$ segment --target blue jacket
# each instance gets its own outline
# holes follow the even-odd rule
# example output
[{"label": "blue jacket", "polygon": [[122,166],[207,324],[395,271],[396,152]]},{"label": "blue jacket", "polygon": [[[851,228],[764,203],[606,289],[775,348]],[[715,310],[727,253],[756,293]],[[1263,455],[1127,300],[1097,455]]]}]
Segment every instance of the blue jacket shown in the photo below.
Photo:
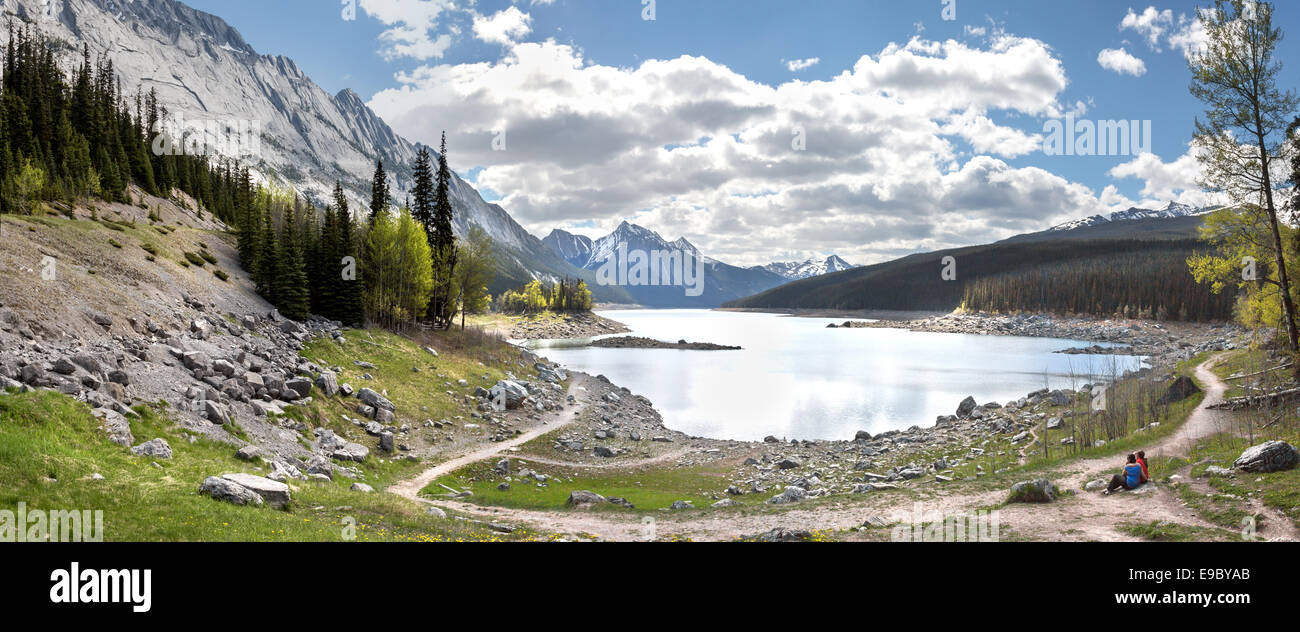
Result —
[{"label": "blue jacket", "polygon": [[1125,465],[1126,482],[1127,486],[1131,488],[1137,487],[1140,483],[1141,477],[1141,466],[1135,463],[1134,464]]}]

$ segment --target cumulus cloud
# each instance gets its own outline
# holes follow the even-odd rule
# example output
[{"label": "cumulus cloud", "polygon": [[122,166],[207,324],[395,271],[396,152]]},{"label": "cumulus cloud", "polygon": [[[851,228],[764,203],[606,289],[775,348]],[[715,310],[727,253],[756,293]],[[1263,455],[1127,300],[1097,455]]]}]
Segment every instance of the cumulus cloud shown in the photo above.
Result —
[{"label": "cumulus cloud", "polygon": [[988,241],[1106,210],[1089,188],[1042,169],[1009,165],[1004,160],[1031,153],[1041,146],[1038,118],[1059,116],[1078,105],[1061,104],[1068,79],[1060,61],[1043,41],[998,33],[979,45],[919,38],[889,45],[829,79],[764,85],[707,58],[687,55],[622,68],[590,62],[575,47],[554,41],[513,43],[498,62],[428,65],[398,76],[399,86],[377,93],[369,104],[400,133],[429,144],[446,128],[453,168],[481,167],[476,183],[502,195],[499,203],[531,231],[543,235],[555,226],[599,236],[626,218],[674,238],[683,234],[712,256],[736,264],[764,263],[775,252],[837,252],[858,264],[879,261],[915,251]]},{"label": "cumulus cloud", "polygon": [[1099,53],[1097,61],[1102,68],[1121,74],[1128,74],[1136,77],[1145,74],[1146,70],[1145,63],[1140,59],[1130,54],[1124,49],[1104,49]]},{"label": "cumulus cloud", "polygon": [[1161,39],[1167,31],[1173,27],[1174,17],[1172,10],[1167,9],[1162,11],[1158,10],[1153,6],[1149,6],[1139,14],[1130,8],[1120,24],[1120,30],[1132,29],[1142,35],[1153,50],[1159,50]]},{"label": "cumulus cloud", "polygon": [[473,32],[476,38],[486,42],[507,45],[511,44],[531,32],[531,16],[513,5],[490,16],[474,15],[473,22]]},{"label": "cumulus cloud", "polygon": [[812,67],[820,62],[820,58],[816,57],[796,60],[790,60],[786,62],[787,68],[792,72],[798,72]]},{"label": "cumulus cloud", "polygon": [[380,38],[383,46],[379,52],[388,60],[405,57],[410,57],[422,61],[443,56],[452,43],[452,32],[437,33],[441,16],[454,8],[452,0],[360,0],[359,5],[363,11],[389,28],[381,33]]},{"label": "cumulus cloud", "polygon": [[1116,166],[1108,172],[1109,176],[1117,179],[1134,178],[1144,182],[1140,192],[1142,199],[1134,201],[1116,195],[1110,201],[1112,206],[1126,208],[1130,206],[1152,207],[1161,206],[1171,201],[1198,206],[1207,206],[1223,202],[1217,196],[1203,191],[1199,184],[1202,171],[1195,149],[1190,144],[1187,152],[1170,162],[1165,162],[1157,155],[1150,153],[1142,153],[1131,160]]}]

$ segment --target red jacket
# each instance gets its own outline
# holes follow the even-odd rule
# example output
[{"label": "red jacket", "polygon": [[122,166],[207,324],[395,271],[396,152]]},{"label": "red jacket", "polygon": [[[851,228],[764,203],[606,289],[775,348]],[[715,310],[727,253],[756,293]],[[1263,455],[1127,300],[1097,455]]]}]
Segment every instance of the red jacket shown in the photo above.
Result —
[{"label": "red jacket", "polygon": [[1141,482],[1146,483],[1149,479],[1149,474],[1147,462],[1142,458],[1138,458],[1137,461],[1141,468]]}]

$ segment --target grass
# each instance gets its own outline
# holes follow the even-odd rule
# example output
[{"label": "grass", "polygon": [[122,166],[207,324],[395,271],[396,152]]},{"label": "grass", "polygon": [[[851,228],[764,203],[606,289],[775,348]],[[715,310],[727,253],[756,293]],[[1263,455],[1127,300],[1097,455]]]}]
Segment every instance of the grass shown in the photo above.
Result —
[{"label": "grass", "polygon": [[[435,497],[447,492],[440,484],[459,490],[472,490],[473,496],[463,500],[483,505],[533,510],[568,510],[566,502],[572,491],[583,490],[595,492],[607,498],[614,497],[624,498],[636,506],[633,510],[610,504],[593,507],[594,511],[617,512],[646,512],[669,508],[675,501],[691,501],[697,510],[706,509],[717,500],[718,492],[729,484],[730,467],[711,465],[682,468],[658,468],[596,472],[576,468],[529,464],[522,461],[512,461],[514,472],[526,468],[546,474],[549,480],[543,485],[530,479],[512,478],[508,492],[496,487],[506,478],[494,471],[495,459],[470,465],[433,482],[422,491],[423,496]],[[742,506],[760,505],[769,495],[748,494],[732,498]]]},{"label": "grass", "polygon": [[[0,394],[0,508],[15,510],[20,501],[30,510],[104,510],[104,539],[112,541],[338,541],[346,539],[346,526],[355,526],[355,540],[422,541],[541,539],[547,536],[520,530],[505,536],[473,523],[427,516],[420,505],[387,493],[364,494],[349,491],[350,480],[340,476],[333,482],[292,482],[293,503],[284,510],[236,506],[197,494],[198,486],[205,477],[233,472],[266,473],[266,468],[234,459],[235,446],[191,436],[171,423],[161,407],[140,406],[132,427],[137,443],[159,437],[167,439],[175,455],[169,460],[134,457],[127,449],[110,443],[85,405],[53,391]],[[418,465],[372,460],[362,466],[366,482],[380,489],[385,482],[408,474]],[[96,472],[105,480],[91,480]]]},{"label": "grass", "polygon": [[1300,528],[1300,467],[1288,471],[1263,474],[1238,472],[1232,476],[1208,476],[1205,471],[1211,464],[1227,468],[1247,448],[1270,439],[1285,440],[1296,446],[1300,437],[1293,429],[1266,437],[1257,437],[1253,443],[1245,438],[1225,433],[1202,440],[1192,451],[1192,460],[1198,464],[1190,470],[1193,478],[1202,479],[1220,496],[1209,498],[1199,494],[1202,500],[1193,507],[1207,520],[1220,524],[1214,517],[1221,517],[1225,524],[1234,518],[1236,527],[1241,527],[1241,519],[1254,513],[1245,507],[1249,499],[1256,499],[1290,519],[1296,526]]},{"label": "grass", "polygon": [[[449,345],[441,345],[443,350],[437,358],[422,349],[430,343],[438,350],[438,338],[422,342],[380,329],[344,330],[344,343],[328,338],[316,338],[304,347],[302,355],[323,367],[340,367],[342,371],[338,378],[339,384],[348,383],[358,390],[366,386],[383,393],[395,404],[399,425],[403,420],[415,424],[427,419],[442,419],[468,414],[465,397],[477,387],[489,387],[504,378],[508,369],[522,374],[522,367],[508,364],[507,356],[518,357],[504,346],[478,353],[448,353]],[[354,413],[337,399],[329,401],[318,398],[312,403],[309,415],[335,416]],[[362,368],[353,361],[373,363],[374,368]],[[467,386],[457,384],[460,379],[466,380]],[[446,332],[445,336],[455,336],[458,332]],[[374,379],[368,380],[362,376],[368,373]]]},{"label": "grass", "polygon": [[1150,541],[1173,542],[1204,541],[1241,541],[1239,535],[1229,530],[1207,528],[1190,525],[1183,525],[1161,521],[1152,521],[1147,523],[1139,522],[1123,523],[1117,527],[1121,532]]}]

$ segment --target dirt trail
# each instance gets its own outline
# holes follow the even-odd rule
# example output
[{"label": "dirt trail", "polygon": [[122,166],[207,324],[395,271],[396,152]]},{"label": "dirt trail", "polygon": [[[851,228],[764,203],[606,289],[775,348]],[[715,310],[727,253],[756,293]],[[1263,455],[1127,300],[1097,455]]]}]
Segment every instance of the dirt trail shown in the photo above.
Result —
[{"label": "dirt trail", "polygon": [[[857,498],[841,503],[827,503],[775,513],[746,510],[724,510],[658,515],[647,521],[654,526],[652,532],[641,515],[561,511],[535,511],[482,506],[457,501],[417,499],[445,508],[498,521],[529,523],[548,531],[597,535],[607,540],[635,540],[672,534],[699,540],[725,540],[762,533],[777,527],[817,530],[840,529],[861,525],[870,517],[904,519],[916,509],[914,497],[892,496]],[[1106,477],[1119,470],[1121,456],[1074,461],[1060,467],[1052,478],[1058,487],[1075,491],[1069,497],[1048,505],[1010,505],[1000,508],[1000,524],[1013,535],[1035,539],[1113,541],[1138,539],[1115,528],[1121,523],[1161,521],[1204,528],[1216,528],[1181,503],[1173,489],[1152,484],[1137,492],[1105,496],[1080,490],[1086,481]],[[1221,356],[1216,356],[1196,368],[1196,376],[1206,390],[1205,398],[1178,430],[1145,451],[1151,456],[1185,456],[1198,440],[1229,429],[1230,414],[1208,408],[1221,401],[1227,386],[1210,370]],[[921,509],[947,515],[1000,504],[1006,497],[1005,489],[986,492],[959,494],[926,493]],[[434,467],[419,478],[389,489],[410,498],[436,477],[471,462],[496,455],[510,446],[507,442]],[[1271,539],[1293,539],[1296,533],[1285,518],[1269,516],[1267,532],[1260,534]],[[559,427],[551,424],[540,429],[539,435]],[[919,489],[933,493],[937,488],[929,484]],[[663,455],[657,460],[667,460],[671,455]]]},{"label": "dirt trail", "polygon": [[588,382],[591,378],[583,374],[574,373],[568,391],[575,396],[575,406],[551,412],[543,417],[539,426],[509,440],[490,445],[443,462],[423,472],[418,476],[395,484],[389,487],[387,491],[412,500],[428,502],[418,496],[419,491],[435,480],[468,465],[498,456],[502,453],[522,445],[538,437],[569,425],[579,417],[587,402],[584,398]]}]

